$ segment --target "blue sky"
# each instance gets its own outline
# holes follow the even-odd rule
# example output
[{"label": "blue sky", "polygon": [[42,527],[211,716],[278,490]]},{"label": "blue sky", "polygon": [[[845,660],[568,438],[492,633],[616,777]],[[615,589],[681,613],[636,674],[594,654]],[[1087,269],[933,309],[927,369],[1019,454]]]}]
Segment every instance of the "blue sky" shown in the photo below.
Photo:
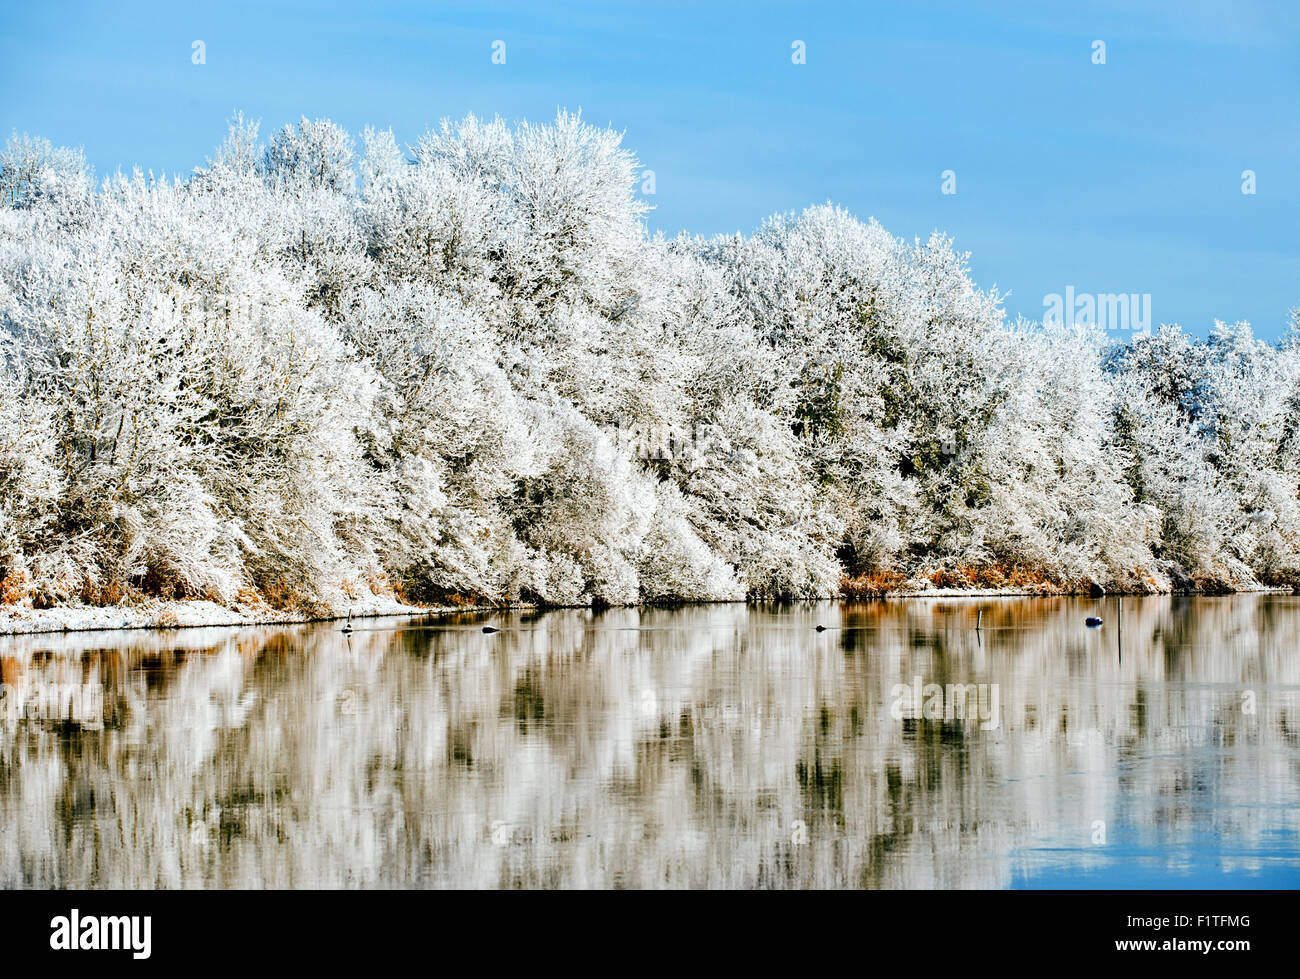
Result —
[{"label": "blue sky", "polygon": [[[439,119],[472,113],[542,120],[562,106],[619,129],[657,179],[650,225],[667,233],[751,231],[769,214],[832,200],[908,239],[944,229],[968,252],[977,282],[1008,292],[1007,310],[1039,319],[1048,293],[1149,293],[1153,318],[1204,334],[1215,318],[1251,320],[1260,336],[1276,338],[1300,295],[1300,4],[1284,2],[944,3],[585,3],[245,3],[54,3],[11,5],[0,28],[0,126],[83,147],[100,174],[133,167],[185,174],[212,153],[234,108],[262,121],[264,135],[301,115],[327,116],[357,132],[366,123],[390,128],[407,144]],[[940,193],[944,170],[956,172],[956,195]],[[1245,169],[1256,172],[1257,194],[1240,192]],[[493,41],[506,41],[506,64],[491,63]],[[1092,64],[1093,41],[1106,42],[1106,65]],[[206,44],[206,64],[191,64],[193,40]],[[790,61],[795,39],[806,44],[806,65]]]}]

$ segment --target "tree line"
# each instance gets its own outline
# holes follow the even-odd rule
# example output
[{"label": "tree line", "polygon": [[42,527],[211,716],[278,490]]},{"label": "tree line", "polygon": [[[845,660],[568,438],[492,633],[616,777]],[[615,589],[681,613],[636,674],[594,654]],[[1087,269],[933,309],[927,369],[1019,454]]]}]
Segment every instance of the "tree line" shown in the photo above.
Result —
[{"label": "tree line", "polygon": [[[390,132],[366,130],[358,141],[330,121],[301,119],[262,143],[257,126],[237,116],[212,159],[182,180],[118,174],[97,184],[80,153],[15,135],[0,161],[0,602],[112,604],[141,596],[263,601],[284,609],[336,611],[363,594],[395,595],[411,602],[484,601],[597,604],[876,594],[901,587],[996,586],[1062,590],[1229,590],[1300,582],[1300,314],[1281,343],[1257,341],[1246,324],[1217,324],[1204,341],[1167,325],[1119,344],[1093,325],[1009,321],[997,292],[978,289],[949,237],[906,242],[829,204],[771,218],[751,235],[667,238],[647,233],[637,160],[616,134],[563,111],[548,125],[467,119],[444,123],[403,149]],[[649,452],[627,429],[690,433],[689,452]]]}]

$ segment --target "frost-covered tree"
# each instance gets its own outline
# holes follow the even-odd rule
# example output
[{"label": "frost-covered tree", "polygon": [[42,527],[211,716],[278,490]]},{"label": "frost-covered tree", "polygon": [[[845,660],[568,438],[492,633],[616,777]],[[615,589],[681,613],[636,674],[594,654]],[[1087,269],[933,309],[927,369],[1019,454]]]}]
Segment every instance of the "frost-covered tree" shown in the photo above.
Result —
[{"label": "frost-covered tree", "polygon": [[998,293],[979,289],[949,238],[906,242],[829,204],[770,219],[753,236],[669,240],[646,233],[636,159],[617,134],[563,112],[545,126],[469,119],[441,125],[406,148],[388,131],[351,135],[327,120],[301,120],[260,143],[258,124],[237,115],[213,158],[183,181],[116,175],[96,189],[80,153],[15,135],[0,162],[0,598],[8,602],[128,601],[141,595],[268,603],[304,611],[338,609],[367,590],[431,603],[459,599],[574,604],[831,596],[843,583],[1018,584],[1049,588],[1236,587],[1300,583],[1300,343],[1262,344],[1240,323],[1195,342],[1175,327],[1115,345],[1097,331],[1006,322]]},{"label": "frost-covered tree", "polygon": [[91,190],[91,174],[81,150],[54,146],[46,139],[13,133],[0,156],[0,201],[11,207],[31,207],[58,197],[84,198]]}]

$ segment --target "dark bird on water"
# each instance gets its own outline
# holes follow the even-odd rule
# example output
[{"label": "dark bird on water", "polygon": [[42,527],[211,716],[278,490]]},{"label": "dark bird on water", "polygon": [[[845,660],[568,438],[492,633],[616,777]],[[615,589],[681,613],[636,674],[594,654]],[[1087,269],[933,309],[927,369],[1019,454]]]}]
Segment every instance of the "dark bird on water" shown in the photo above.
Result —
[{"label": "dark bird on water", "polygon": [[341,630],[343,634],[349,634],[354,631],[351,623],[352,613],[350,609],[345,624]]},{"label": "dark bird on water", "polygon": [[1090,628],[1096,628],[1102,626],[1103,620],[1098,617],[1087,617],[1085,620],[1085,625]]},{"label": "dark bird on water", "polygon": [[823,625],[816,625],[815,631],[819,632],[823,632],[827,630],[827,627]]},{"label": "dark bird on water", "polygon": [[484,626],[482,630],[484,634],[490,634],[498,632],[499,630],[493,627],[489,626]]}]

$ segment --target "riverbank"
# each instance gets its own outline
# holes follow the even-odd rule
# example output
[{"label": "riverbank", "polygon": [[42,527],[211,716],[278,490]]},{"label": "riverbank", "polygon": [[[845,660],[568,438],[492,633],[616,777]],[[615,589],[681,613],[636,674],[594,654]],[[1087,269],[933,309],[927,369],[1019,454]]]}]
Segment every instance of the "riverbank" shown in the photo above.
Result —
[{"label": "riverbank", "polygon": [[[169,601],[148,599],[128,605],[106,606],[71,605],[40,609],[19,605],[0,605],[0,636],[64,632],[107,631],[295,624],[361,618],[440,615],[535,607],[531,605],[409,605],[390,598],[374,596],[354,602],[340,614],[309,614],[281,611],[263,603],[225,606],[206,600]],[[1040,587],[1007,586],[1002,588],[970,587],[899,588],[872,595],[842,593],[828,600],[848,603],[892,599],[931,599],[1113,597],[1120,595],[1149,596],[1152,592],[1112,592],[1100,596],[1084,591],[1045,590]],[[1178,591],[1159,594],[1213,595],[1266,593],[1291,594],[1292,588],[1262,586],[1231,591]]]},{"label": "riverbank", "polygon": [[98,607],[73,605],[39,609],[14,605],[0,606],[0,636],[58,632],[189,628],[227,626],[274,625],[346,619],[349,613],[354,618],[421,615],[482,610],[487,607],[413,606],[389,598],[374,597],[354,603],[344,614],[311,615],[277,610],[264,604],[225,606],[206,600],[169,601],[146,600],[128,605]]}]

